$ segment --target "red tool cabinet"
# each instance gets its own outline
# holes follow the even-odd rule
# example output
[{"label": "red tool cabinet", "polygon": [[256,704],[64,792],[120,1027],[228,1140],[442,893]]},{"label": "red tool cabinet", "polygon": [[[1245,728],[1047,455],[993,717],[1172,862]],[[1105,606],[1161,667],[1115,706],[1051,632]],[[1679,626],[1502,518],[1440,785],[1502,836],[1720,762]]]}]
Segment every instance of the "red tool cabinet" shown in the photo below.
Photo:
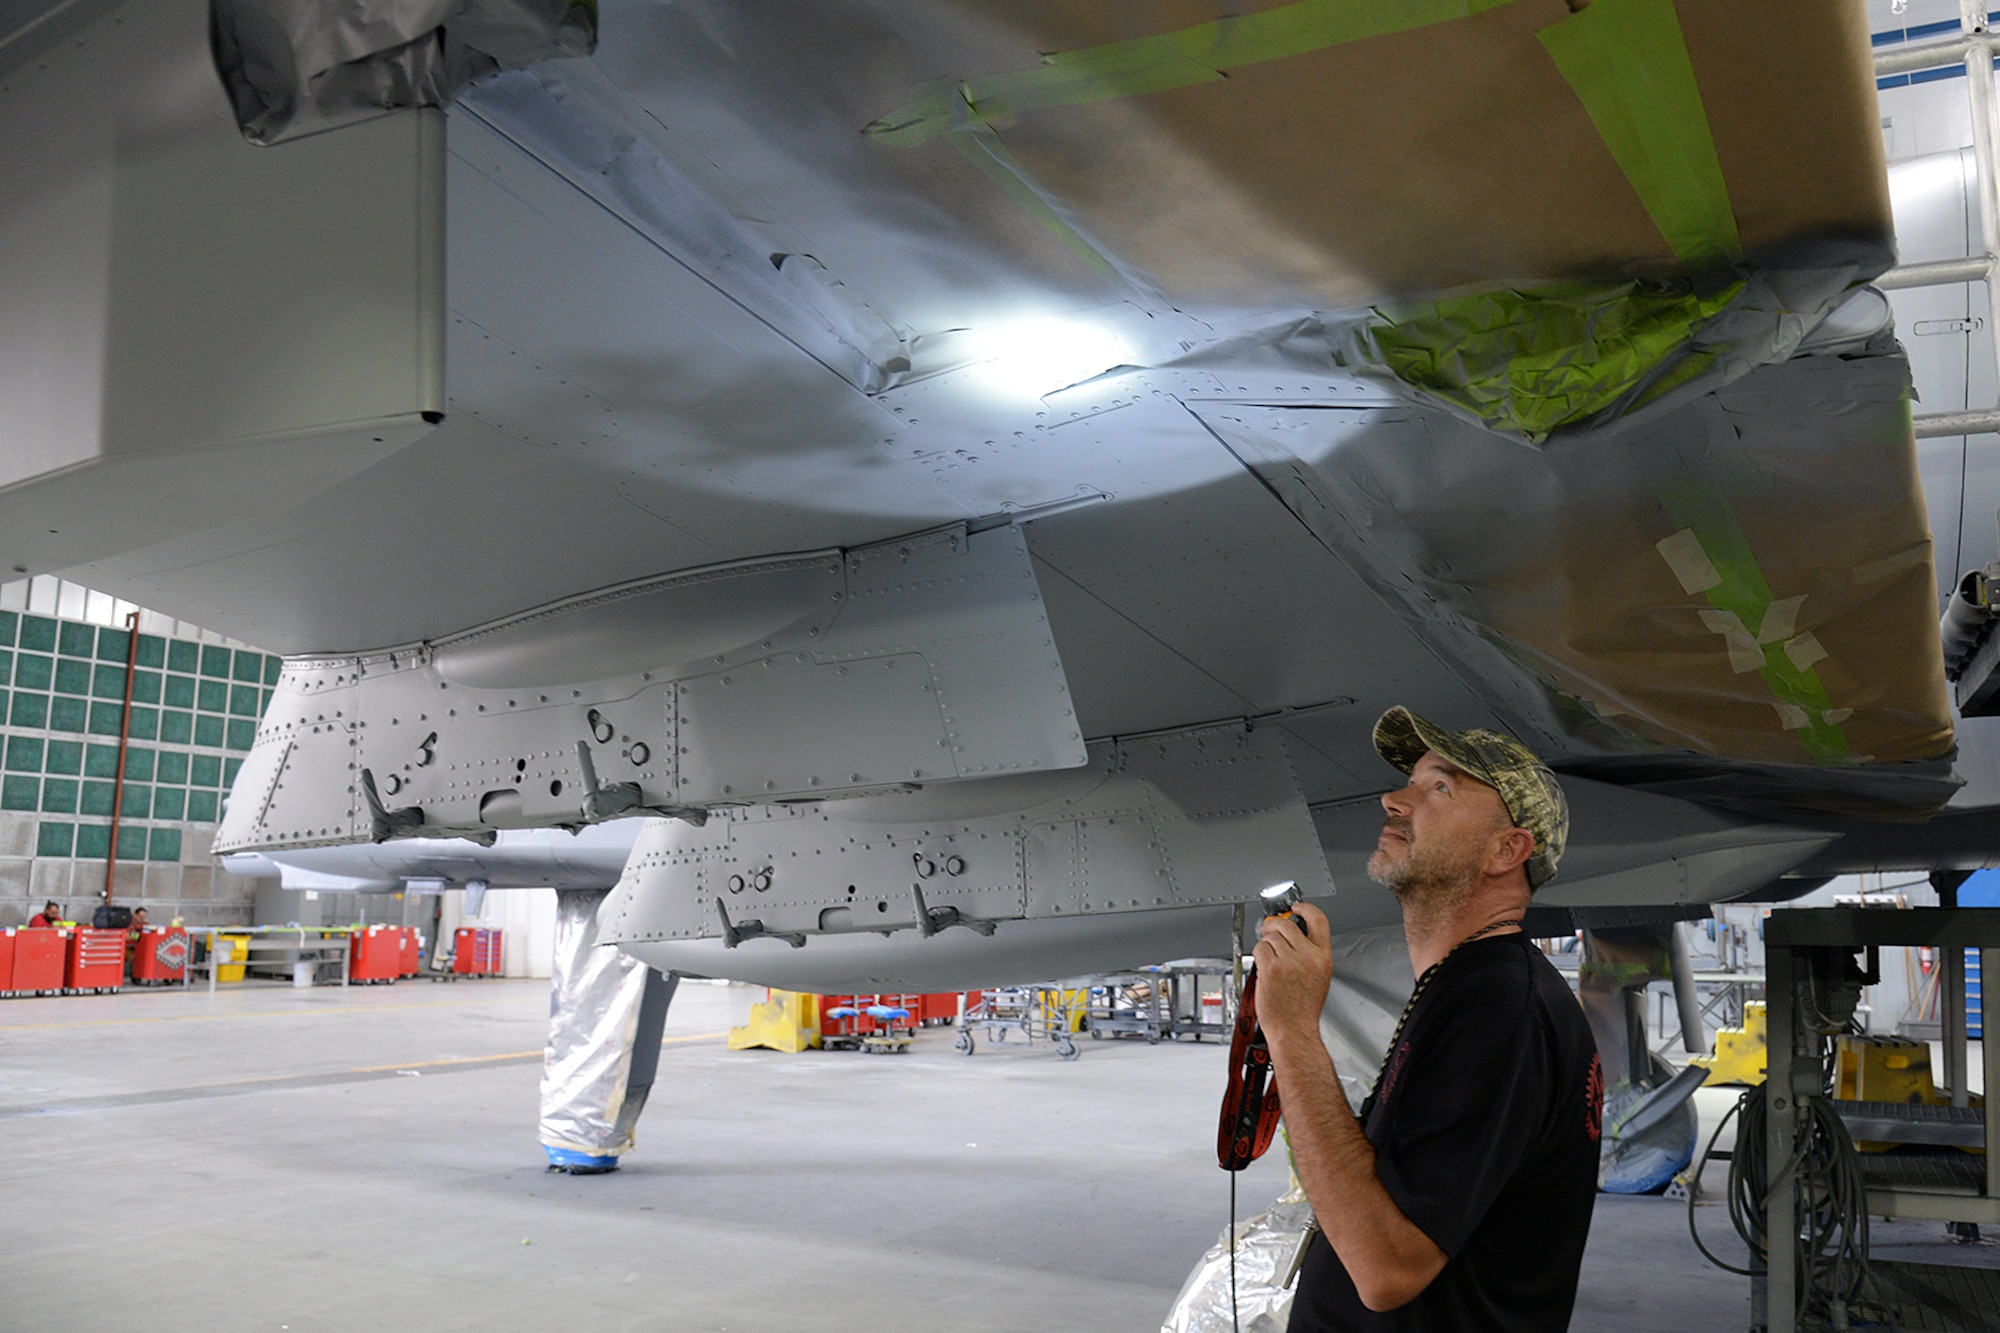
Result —
[{"label": "red tool cabinet", "polygon": [[109,993],[118,991],[123,983],[125,931],[120,930],[98,930],[80,926],[63,933],[67,936],[62,988],[69,993]]},{"label": "red tool cabinet", "polygon": [[11,941],[9,972],[0,975],[0,993],[25,995],[58,993],[63,985],[64,963],[64,932],[51,928],[24,928],[8,931]]},{"label": "red tool cabinet", "polygon": [[131,961],[131,981],[139,985],[160,985],[182,982],[190,952],[187,933],[179,927],[145,927],[134,946]]},{"label": "red tool cabinet", "polygon": [[487,928],[462,927],[455,931],[454,942],[453,973],[460,975],[481,976],[500,974],[502,961],[502,930]]},{"label": "red tool cabinet", "polygon": [[378,925],[356,930],[349,937],[349,980],[353,983],[376,984],[392,984],[402,972],[404,948],[402,928],[383,927]]}]

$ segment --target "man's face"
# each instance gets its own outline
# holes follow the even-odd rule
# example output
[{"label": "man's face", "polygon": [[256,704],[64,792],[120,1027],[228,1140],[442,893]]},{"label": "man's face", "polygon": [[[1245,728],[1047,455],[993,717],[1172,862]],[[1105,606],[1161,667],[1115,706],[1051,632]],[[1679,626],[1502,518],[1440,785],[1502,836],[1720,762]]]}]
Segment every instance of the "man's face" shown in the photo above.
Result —
[{"label": "man's face", "polygon": [[1405,901],[1442,896],[1449,898],[1470,890],[1482,865],[1494,850],[1495,837],[1513,824],[1496,789],[1464,772],[1434,752],[1427,752],[1414,767],[1407,786],[1382,797],[1385,819],[1376,850],[1368,864],[1368,875]]}]

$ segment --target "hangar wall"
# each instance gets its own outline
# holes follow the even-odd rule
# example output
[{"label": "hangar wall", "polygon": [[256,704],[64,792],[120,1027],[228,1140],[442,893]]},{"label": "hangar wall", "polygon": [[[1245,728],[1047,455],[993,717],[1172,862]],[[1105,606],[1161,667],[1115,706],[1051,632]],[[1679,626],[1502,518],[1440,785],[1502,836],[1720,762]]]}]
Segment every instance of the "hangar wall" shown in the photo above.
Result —
[{"label": "hangar wall", "polygon": [[126,676],[128,612],[140,610],[138,654],[114,897],[122,905],[147,907],[156,923],[178,916],[195,925],[249,921],[255,881],[228,876],[214,860],[211,849],[223,799],[251,740],[281,660],[238,642],[50,576],[0,584],[0,926],[22,924],[52,897],[71,918],[87,918],[103,890]]}]

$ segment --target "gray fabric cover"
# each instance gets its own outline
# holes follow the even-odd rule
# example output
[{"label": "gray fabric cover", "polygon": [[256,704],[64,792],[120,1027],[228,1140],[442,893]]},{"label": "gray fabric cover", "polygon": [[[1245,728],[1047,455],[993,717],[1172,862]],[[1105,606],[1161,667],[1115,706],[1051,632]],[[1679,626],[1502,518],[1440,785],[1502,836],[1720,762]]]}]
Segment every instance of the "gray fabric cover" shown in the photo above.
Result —
[{"label": "gray fabric cover", "polygon": [[588,56],[596,47],[596,7],[586,0],[352,0],[338,5],[319,0],[211,0],[211,39],[216,63],[245,136],[254,143],[268,145],[372,117],[388,110],[445,105],[456,91],[482,76],[554,58]]}]

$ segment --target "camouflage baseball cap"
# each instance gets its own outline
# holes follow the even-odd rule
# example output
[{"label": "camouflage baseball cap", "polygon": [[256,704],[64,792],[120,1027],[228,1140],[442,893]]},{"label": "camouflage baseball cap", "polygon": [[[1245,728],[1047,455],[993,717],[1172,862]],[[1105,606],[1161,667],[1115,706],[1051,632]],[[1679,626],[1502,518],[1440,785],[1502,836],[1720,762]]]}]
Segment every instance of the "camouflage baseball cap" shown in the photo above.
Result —
[{"label": "camouflage baseball cap", "polygon": [[1531,891],[1553,878],[1566,845],[1569,819],[1565,794],[1551,770],[1518,740],[1482,728],[1456,732],[1442,728],[1399,705],[1387,710],[1376,722],[1373,734],[1375,748],[1390,763],[1407,775],[1427,751],[1432,751],[1498,791],[1514,824],[1534,835],[1536,851],[1524,865]]}]

